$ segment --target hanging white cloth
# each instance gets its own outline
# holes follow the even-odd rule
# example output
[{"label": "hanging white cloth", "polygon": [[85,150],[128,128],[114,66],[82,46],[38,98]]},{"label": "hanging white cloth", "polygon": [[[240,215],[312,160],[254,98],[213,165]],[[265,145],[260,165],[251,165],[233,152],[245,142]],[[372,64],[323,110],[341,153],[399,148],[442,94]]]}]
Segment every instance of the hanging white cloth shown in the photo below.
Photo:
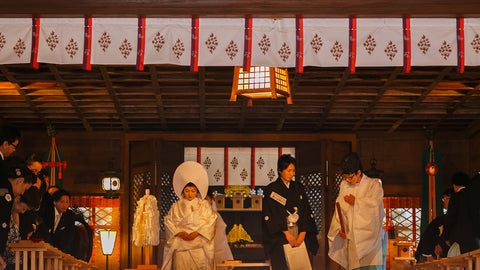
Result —
[{"label": "hanging white cloth", "polygon": [[132,228],[133,240],[133,245],[141,247],[149,245],[155,246],[159,244],[159,234],[160,230],[159,219],[159,213],[157,200],[155,196],[151,195],[147,188],[145,195],[137,202],[137,207],[134,216],[134,223]]}]

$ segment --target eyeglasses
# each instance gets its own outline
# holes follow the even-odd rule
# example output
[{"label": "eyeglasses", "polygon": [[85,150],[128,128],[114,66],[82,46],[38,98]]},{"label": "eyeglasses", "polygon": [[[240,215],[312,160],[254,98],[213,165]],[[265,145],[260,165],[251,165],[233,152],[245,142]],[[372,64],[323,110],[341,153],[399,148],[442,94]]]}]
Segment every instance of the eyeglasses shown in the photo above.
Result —
[{"label": "eyeglasses", "polygon": [[16,146],[14,143],[10,143],[10,145],[14,147],[15,151],[17,149],[18,143]]},{"label": "eyeglasses", "polygon": [[348,181],[352,179],[354,179],[352,178],[356,175],[355,174],[352,174],[348,175],[343,175],[343,180],[347,180]]}]

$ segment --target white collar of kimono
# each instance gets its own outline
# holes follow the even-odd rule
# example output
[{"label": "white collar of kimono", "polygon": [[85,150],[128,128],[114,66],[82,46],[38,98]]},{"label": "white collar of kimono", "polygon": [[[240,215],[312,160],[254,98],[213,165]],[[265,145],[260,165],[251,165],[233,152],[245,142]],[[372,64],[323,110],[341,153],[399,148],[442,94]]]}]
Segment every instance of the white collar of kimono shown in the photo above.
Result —
[{"label": "white collar of kimono", "polygon": [[178,198],[183,198],[183,190],[186,184],[190,182],[194,184],[197,188],[201,199],[204,199],[207,193],[208,189],[208,175],[205,169],[200,163],[192,161],[186,161],[179,165],[175,171],[173,178],[173,184],[174,190]]}]

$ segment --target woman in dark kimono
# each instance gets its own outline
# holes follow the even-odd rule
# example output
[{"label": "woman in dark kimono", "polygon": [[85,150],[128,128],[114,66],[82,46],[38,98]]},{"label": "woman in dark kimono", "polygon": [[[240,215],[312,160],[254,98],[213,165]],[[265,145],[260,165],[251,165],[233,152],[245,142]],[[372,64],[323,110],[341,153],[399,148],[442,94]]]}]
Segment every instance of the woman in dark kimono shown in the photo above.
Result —
[{"label": "woman in dark kimono", "polygon": [[295,174],[295,159],[289,155],[282,155],[279,159],[277,165],[279,175],[278,179],[267,186],[264,194],[263,203],[263,239],[264,249],[267,256],[271,261],[272,270],[288,269],[285,257],[283,245],[288,244],[293,247],[299,247],[304,241],[310,255],[315,255],[318,249],[318,243],[316,235],[318,233],[303,185],[298,182],[291,180]]}]

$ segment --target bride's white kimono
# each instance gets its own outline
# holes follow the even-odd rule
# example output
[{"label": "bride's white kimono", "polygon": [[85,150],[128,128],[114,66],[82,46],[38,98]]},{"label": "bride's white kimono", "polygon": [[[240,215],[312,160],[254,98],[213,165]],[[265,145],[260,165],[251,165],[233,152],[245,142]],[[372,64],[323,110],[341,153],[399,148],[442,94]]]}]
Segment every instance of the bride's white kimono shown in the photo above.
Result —
[{"label": "bride's white kimono", "polygon": [[[385,214],[383,203],[383,189],[380,179],[369,178],[364,173],[361,182],[354,185],[351,185],[345,181],[341,182],[339,194],[336,201],[340,206],[345,226],[345,232],[348,239],[342,239],[338,234],[341,227],[337,211],[335,211],[328,234],[329,248],[329,257],[347,270],[370,266],[378,266],[377,269],[382,269],[384,262],[382,251],[382,245],[386,247],[387,236],[383,227],[383,221]],[[351,194],[355,196],[355,202],[353,206],[344,201],[344,196]]]},{"label": "bride's white kimono", "polygon": [[[167,241],[164,250],[164,256],[162,270],[183,270],[198,269],[207,270],[214,269],[214,243],[215,227],[217,216],[207,201],[199,198],[195,198],[190,201],[183,198],[173,204],[167,215],[164,219],[164,223],[166,228],[166,237]],[[178,233],[183,231],[189,233],[197,231],[200,235],[193,240],[187,241],[175,236]]]}]

